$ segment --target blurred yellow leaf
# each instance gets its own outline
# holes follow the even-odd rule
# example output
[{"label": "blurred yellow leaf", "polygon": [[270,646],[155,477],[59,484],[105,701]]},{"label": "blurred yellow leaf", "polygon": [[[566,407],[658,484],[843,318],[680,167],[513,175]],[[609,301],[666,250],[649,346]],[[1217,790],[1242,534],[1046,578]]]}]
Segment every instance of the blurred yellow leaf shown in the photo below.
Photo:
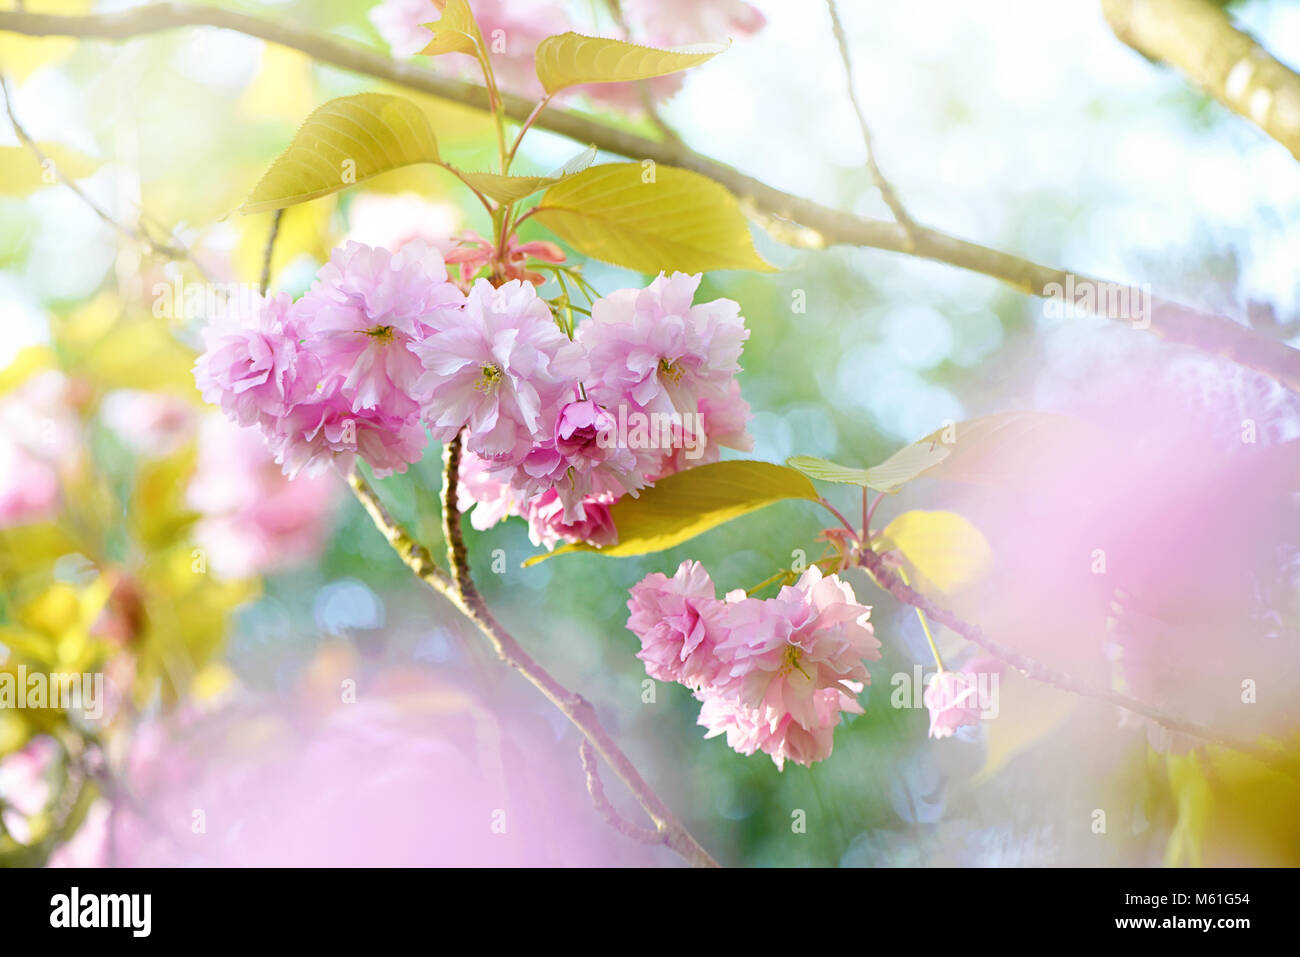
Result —
[{"label": "blurred yellow leaf", "polygon": [[1236,751],[1214,747],[1197,750],[1184,755],[1164,755],[1164,762],[1178,817],[1166,845],[1165,866],[1253,867],[1300,867],[1300,819],[1295,812],[1300,805],[1300,785],[1293,773],[1300,770],[1300,754],[1293,740],[1290,750],[1280,759],[1291,762],[1292,775]]},{"label": "blurred yellow leaf", "polygon": [[267,44],[263,47],[260,67],[257,74],[241,95],[239,102],[240,111],[247,117],[259,119],[276,119],[294,122],[311,111],[315,98],[311,58],[301,52],[273,44]]},{"label": "blurred yellow leaf", "polygon": [[104,390],[123,388],[166,392],[197,402],[198,396],[192,373],[195,354],[174,337],[166,320],[142,316],[119,321],[100,339],[82,353],[79,362],[69,371],[86,376],[98,387]]},{"label": "blurred yellow leaf", "polygon": [[17,353],[11,362],[0,371],[0,396],[16,388],[37,372],[54,368],[56,364],[54,352],[47,345],[25,347]]},{"label": "blurred yellow leaf", "polygon": [[74,149],[55,143],[43,142],[36,144],[45,157],[43,162],[26,146],[0,146],[0,195],[23,196],[47,186],[56,185],[59,181],[56,173],[74,180],[90,175],[100,165],[97,161]]},{"label": "blurred yellow leaf", "polygon": [[[331,224],[337,204],[337,197],[328,197],[316,202],[301,204],[284,209],[275,242],[271,276],[273,287],[280,270],[301,256],[306,255],[318,263],[326,261],[334,244]],[[235,256],[237,273],[251,281],[257,281],[260,277],[270,230],[271,214],[241,217],[236,223],[240,236]]]},{"label": "blurred yellow leaf", "polygon": [[974,580],[986,571],[992,559],[991,547],[977,528],[962,516],[952,512],[916,510],[902,513],[887,525],[881,534],[884,545],[900,551],[918,574],[943,592],[950,592]]}]

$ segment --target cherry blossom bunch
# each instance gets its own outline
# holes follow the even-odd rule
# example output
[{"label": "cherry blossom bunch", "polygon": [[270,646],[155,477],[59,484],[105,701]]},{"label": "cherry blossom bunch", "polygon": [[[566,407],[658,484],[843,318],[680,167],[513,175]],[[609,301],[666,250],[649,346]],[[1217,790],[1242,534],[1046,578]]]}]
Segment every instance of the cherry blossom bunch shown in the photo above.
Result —
[{"label": "cherry blossom bunch", "polygon": [[856,697],[871,680],[865,660],[880,660],[880,644],[869,621],[870,608],[857,603],[852,587],[835,575],[824,576],[816,566],[809,567],[794,585],[785,585],[774,599],[756,599],[737,589],[719,600],[712,579],[700,563],[687,560],[671,578],[653,572],[630,590],[628,628],[640,638],[642,649],[638,655],[651,678],[680,683],[693,690],[701,705],[699,723],[708,729],[707,738],[726,733],[728,745],[744,755],[766,752],[781,770],[787,760],[806,766],[829,757],[842,712],[863,713]]},{"label": "cherry blossom bunch", "polygon": [[348,470],[359,455],[381,476],[402,471],[422,456],[429,435],[445,444],[463,432],[461,503],[481,530],[512,514],[528,519],[533,540],[549,547],[562,540],[605,544],[618,540],[608,509],[614,501],[682,468],[718,459],[720,446],[751,448],[745,425],[750,413],[735,378],[747,332],[735,301],[693,302],[700,276],[661,275],[643,289],[625,289],[595,300],[589,322],[569,323],[524,279],[453,281],[440,251],[419,241],[406,244],[396,253],[351,242],[336,250],[309,290],[296,302],[283,295],[257,300],[251,308],[236,308],[203,330],[205,350],[194,367],[200,392],[241,426],[258,427],[287,475],[316,474],[333,463]]}]

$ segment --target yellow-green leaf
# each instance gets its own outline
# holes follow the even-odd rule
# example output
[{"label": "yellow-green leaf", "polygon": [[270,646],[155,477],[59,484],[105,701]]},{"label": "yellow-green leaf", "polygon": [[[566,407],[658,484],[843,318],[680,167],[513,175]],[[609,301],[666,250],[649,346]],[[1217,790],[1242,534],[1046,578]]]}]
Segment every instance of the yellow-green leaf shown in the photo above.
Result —
[{"label": "yellow-green leaf", "polygon": [[571,32],[543,39],[536,49],[535,62],[537,75],[547,93],[552,94],[572,86],[594,83],[636,81],[670,74],[701,64],[726,49],[724,44],[704,44],[668,49],[651,48],[615,39],[589,37]]},{"label": "yellow-green leaf", "polygon": [[673,272],[697,273],[718,269],[772,270],[755,252],[749,228],[734,197],[724,188],[701,174],[670,167],[644,167],[636,162],[595,166],[548,188],[537,207],[534,216],[584,255],[644,273]]},{"label": "yellow-green leaf", "polygon": [[978,578],[989,566],[992,556],[991,548],[979,530],[962,516],[952,512],[915,510],[902,513],[887,525],[881,534],[884,544],[900,551],[916,573],[942,591],[950,592]]},{"label": "yellow-green leaf", "polygon": [[466,0],[448,0],[440,20],[422,25],[433,31],[433,38],[420,53],[433,56],[451,52],[463,53],[478,56],[485,50],[480,29]]},{"label": "yellow-green leaf", "polygon": [[591,146],[559,169],[547,175],[505,175],[489,172],[463,171],[450,166],[446,167],[473,189],[501,204],[510,204],[523,199],[544,188],[562,181],[588,168],[595,158],[597,151],[596,146]]},{"label": "yellow-green leaf", "polygon": [[45,158],[44,163],[26,146],[0,146],[0,195],[23,196],[43,187],[59,183],[56,173],[74,180],[90,175],[99,165],[97,161],[76,150],[54,143],[41,143],[36,144]]},{"label": "yellow-green leaf", "polygon": [[530,565],[555,555],[575,551],[594,551],[613,556],[639,555],[663,550],[683,542],[730,520],[782,500],[793,499],[817,500],[818,495],[811,482],[798,471],[770,463],[742,460],[719,462],[693,468],[665,477],[637,497],[625,496],[611,507],[611,515],[619,535],[619,543],[601,548],[580,544],[564,546],[554,552],[534,557],[524,564]]},{"label": "yellow-green leaf", "polygon": [[814,479],[845,484],[855,484],[883,492],[894,492],[907,482],[940,463],[948,454],[947,448],[937,443],[928,443],[923,440],[899,451],[879,465],[866,469],[842,466],[824,459],[810,456],[796,456],[787,460],[787,464]]},{"label": "yellow-green leaf", "polygon": [[422,110],[409,100],[384,94],[366,93],[331,100],[315,110],[304,123],[285,152],[270,167],[241,209],[246,214],[282,208],[332,193],[379,174],[411,164],[440,162],[435,136]]}]

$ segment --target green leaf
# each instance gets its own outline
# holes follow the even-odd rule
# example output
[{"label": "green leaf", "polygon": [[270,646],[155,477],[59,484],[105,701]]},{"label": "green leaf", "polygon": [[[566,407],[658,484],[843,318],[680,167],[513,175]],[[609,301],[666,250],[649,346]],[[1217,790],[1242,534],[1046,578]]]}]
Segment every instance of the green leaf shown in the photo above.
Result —
[{"label": "green leaf", "polygon": [[548,37],[538,44],[535,54],[536,73],[548,95],[572,86],[595,83],[637,81],[675,73],[705,62],[727,48],[725,44],[701,44],[670,49],[657,49],[613,39],[582,36],[573,32]]},{"label": "green leaf", "polygon": [[799,456],[788,459],[787,464],[814,479],[831,482],[864,486],[880,492],[895,492],[907,482],[940,464],[949,454],[949,450],[940,444],[924,440],[905,447],[877,466],[867,469],[842,466],[824,459],[808,456]]},{"label": "green leaf", "polygon": [[626,495],[611,507],[611,515],[619,533],[619,543],[601,548],[583,544],[567,545],[553,552],[533,557],[524,564],[531,565],[556,555],[577,551],[595,551],[612,556],[629,556],[661,551],[688,540],[734,518],[786,499],[817,500],[819,496],[810,481],[797,471],[775,464],[756,461],[741,460],[719,462],[693,468],[667,476],[635,497]]},{"label": "green leaf", "polygon": [[526,198],[539,190],[565,180],[589,167],[597,155],[597,147],[591,146],[551,174],[530,176],[506,175],[488,172],[464,171],[448,166],[447,168],[473,189],[501,204],[510,204]]},{"label": "green leaf", "polygon": [[435,137],[423,111],[409,100],[384,94],[364,93],[328,101],[314,111],[300,128],[287,150],[273,163],[240,210],[247,214],[279,209],[329,194],[385,172],[412,164],[441,162]]},{"label": "green leaf", "polygon": [[734,197],[726,189],[701,174],[666,166],[646,167],[634,162],[595,166],[549,187],[536,208],[535,217],[582,254],[643,273],[674,272],[698,273],[717,269],[750,269],[766,271],[773,269],[755,252],[749,228]]},{"label": "green leaf", "polygon": [[1043,412],[1019,411],[984,416],[947,426],[900,450],[880,464],[868,469],[843,466],[817,457],[801,456],[788,459],[788,464],[812,478],[823,481],[861,485],[882,492],[895,492],[910,480],[923,476],[983,485],[1021,486],[1036,463],[1055,460],[1068,453],[1076,454],[1084,444],[1100,446],[1104,437],[1095,427],[1073,417]]},{"label": "green leaf", "polygon": [[60,173],[73,181],[89,175],[98,168],[99,162],[62,144],[41,142],[36,145],[45,157],[45,162],[40,161],[34,152],[24,145],[0,147],[0,195],[23,196],[44,187],[58,183],[55,173]]},{"label": "green leaf", "polygon": [[901,513],[882,530],[882,545],[899,550],[917,574],[943,592],[950,592],[976,579],[986,571],[992,561],[992,551],[987,541],[978,529],[961,515],[952,512],[915,510]]},{"label": "green leaf", "polygon": [[433,37],[427,46],[420,52],[425,55],[434,56],[451,52],[463,53],[479,57],[486,50],[479,27],[466,0],[448,0],[440,20],[422,25],[433,31]]}]

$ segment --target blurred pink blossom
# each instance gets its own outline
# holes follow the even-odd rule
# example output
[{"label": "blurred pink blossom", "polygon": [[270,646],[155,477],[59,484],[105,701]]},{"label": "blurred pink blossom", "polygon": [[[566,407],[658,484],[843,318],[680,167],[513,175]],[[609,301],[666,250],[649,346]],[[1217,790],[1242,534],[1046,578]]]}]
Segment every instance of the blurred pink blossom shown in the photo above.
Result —
[{"label": "blurred pink blossom", "polygon": [[307,560],[319,552],[329,532],[331,516],[339,500],[340,483],[335,476],[326,475],[286,479],[256,429],[239,427],[219,415],[206,416],[200,428],[196,470],[187,490],[187,503],[201,514],[194,531],[196,543],[206,549],[214,573],[225,578],[242,578],[276,570],[296,561]]}]

